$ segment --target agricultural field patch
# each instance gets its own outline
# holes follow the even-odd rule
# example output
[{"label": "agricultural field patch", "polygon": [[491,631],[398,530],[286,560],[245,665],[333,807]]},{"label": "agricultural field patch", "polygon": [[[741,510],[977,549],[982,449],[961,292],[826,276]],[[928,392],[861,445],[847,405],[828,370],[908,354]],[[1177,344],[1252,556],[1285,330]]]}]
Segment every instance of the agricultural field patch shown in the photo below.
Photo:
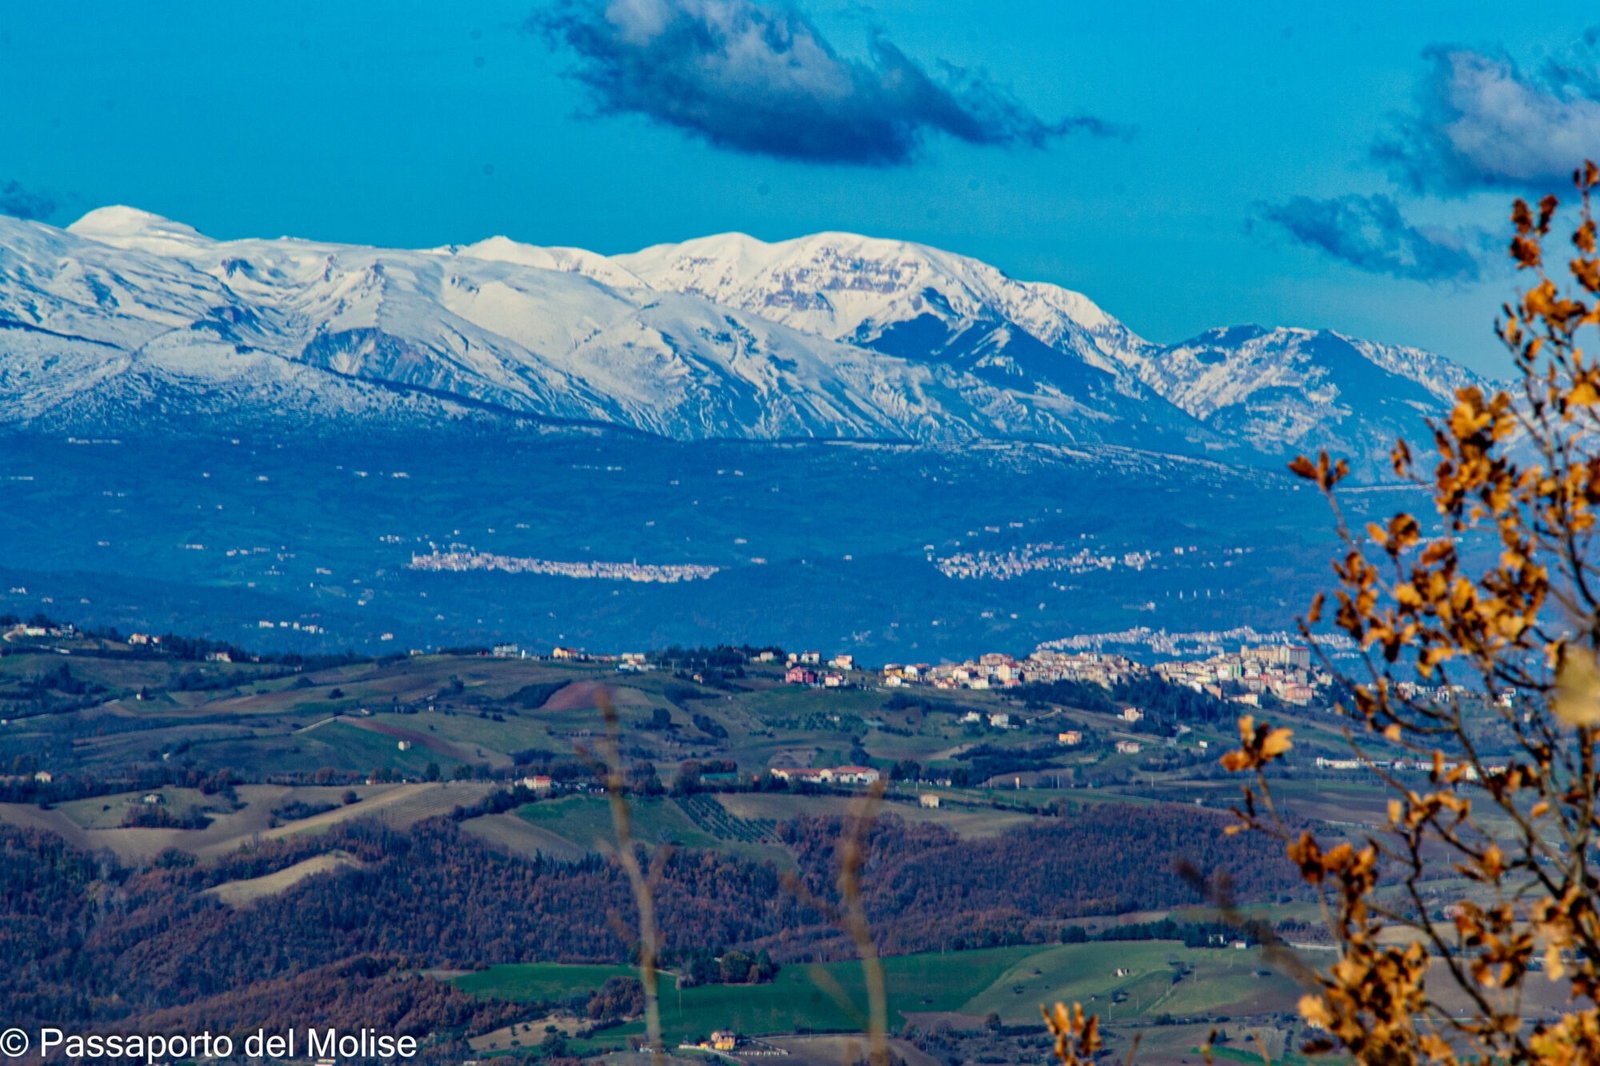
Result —
[{"label": "agricultural field patch", "polygon": [[283,893],[309,877],[360,867],[360,863],[346,853],[335,851],[303,860],[275,872],[258,877],[221,883],[205,890],[205,894],[235,908],[245,907],[261,899]]},{"label": "agricultural field patch", "polygon": [[574,861],[590,853],[585,847],[542,826],[536,825],[514,813],[508,812],[482,816],[465,821],[462,828],[499,849],[530,858],[538,856],[564,861]]},{"label": "agricultural field patch", "polygon": [[[1177,942],[1117,942],[896,956],[882,960],[890,994],[891,1030],[918,1020],[977,1023],[993,1011],[1007,1026],[1040,1024],[1039,1005],[1075,998],[1094,1005],[1110,1023],[1145,1022],[1163,1015],[1221,1014],[1260,1017],[1293,1010],[1298,993],[1290,980],[1264,970],[1258,950],[1187,949]],[[700,1037],[719,1027],[750,1035],[802,1032],[860,1032],[866,990],[859,962],[786,965],[772,983],[761,985],[712,985],[678,989],[670,976],[663,974],[661,1004],[664,1033],[673,1041]],[[474,994],[536,1002],[571,996],[575,990],[592,989],[618,971],[604,968],[535,964],[500,966],[454,979],[457,986]],[[597,1042],[620,1044],[640,1029],[637,1023],[596,1033]],[[1187,974],[1174,983],[1180,966]]]},{"label": "agricultural field patch", "polygon": [[[804,815],[831,817],[841,817],[851,812],[856,801],[853,797],[837,795],[807,795],[796,793],[730,793],[717,795],[717,801],[732,815],[743,820],[779,822]],[[996,835],[1008,829],[1029,823],[1035,816],[1022,812],[999,810],[989,807],[965,807],[953,803],[930,809],[911,802],[885,802],[880,811],[909,821],[937,824],[963,837],[983,837]]]}]

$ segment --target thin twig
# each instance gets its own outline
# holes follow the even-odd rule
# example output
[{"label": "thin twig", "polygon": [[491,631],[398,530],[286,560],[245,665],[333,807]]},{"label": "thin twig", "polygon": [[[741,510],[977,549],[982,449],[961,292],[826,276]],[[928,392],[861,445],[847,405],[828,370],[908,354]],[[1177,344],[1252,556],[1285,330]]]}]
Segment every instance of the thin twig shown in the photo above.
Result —
[{"label": "thin twig", "polygon": [[822,914],[827,920],[849,936],[856,948],[861,964],[868,1002],[867,1031],[870,1066],[889,1066],[887,988],[885,975],[863,902],[860,876],[870,851],[870,833],[885,792],[885,784],[881,776],[866,792],[852,801],[845,817],[838,849],[838,870],[836,882],[840,903],[836,905],[817,896],[795,874],[785,875],[784,884],[801,902]]},{"label": "thin twig", "polygon": [[652,885],[639,860],[632,837],[630,811],[626,795],[626,775],[620,751],[621,724],[619,715],[607,689],[601,688],[596,701],[606,728],[599,746],[605,769],[607,791],[612,817],[619,861],[627,877],[639,915],[639,972],[644,995],[646,1034],[654,1066],[660,1066],[665,1060],[659,1005],[657,960],[659,955],[659,938]]}]

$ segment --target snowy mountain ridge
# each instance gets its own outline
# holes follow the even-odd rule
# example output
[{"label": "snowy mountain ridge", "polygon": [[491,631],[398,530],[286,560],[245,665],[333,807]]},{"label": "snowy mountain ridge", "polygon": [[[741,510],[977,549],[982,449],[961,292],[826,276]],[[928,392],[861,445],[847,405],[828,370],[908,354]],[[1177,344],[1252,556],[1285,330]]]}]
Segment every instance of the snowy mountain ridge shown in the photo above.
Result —
[{"label": "snowy mountain ridge", "polygon": [[1018,281],[981,261],[907,242],[828,232],[770,244],[738,233],[712,236],[616,256],[523,244],[503,237],[424,250],[399,250],[294,239],[217,241],[184,224],[129,207],[94,210],[65,229],[0,217],[0,425],[55,425],[162,417],[426,421],[486,418],[610,426],[672,438],[901,440],[939,446],[984,439],[1120,445],[1178,454],[1275,460],[1297,449],[1333,444],[1369,462],[1476,376],[1439,356],[1323,332],[1249,327],[1215,330],[1173,347],[1145,341],[1082,294],[1050,284]]}]

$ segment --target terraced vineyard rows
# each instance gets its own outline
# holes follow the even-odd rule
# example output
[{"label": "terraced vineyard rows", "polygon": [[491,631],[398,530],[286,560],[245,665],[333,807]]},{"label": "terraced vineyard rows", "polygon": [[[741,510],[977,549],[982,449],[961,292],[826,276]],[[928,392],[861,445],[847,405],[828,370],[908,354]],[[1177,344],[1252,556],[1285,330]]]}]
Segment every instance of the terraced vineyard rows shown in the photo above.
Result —
[{"label": "terraced vineyard rows", "polygon": [[713,795],[695,794],[679,800],[679,805],[698,827],[720,839],[759,843],[779,843],[776,833],[776,819],[747,819],[732,815]]}]

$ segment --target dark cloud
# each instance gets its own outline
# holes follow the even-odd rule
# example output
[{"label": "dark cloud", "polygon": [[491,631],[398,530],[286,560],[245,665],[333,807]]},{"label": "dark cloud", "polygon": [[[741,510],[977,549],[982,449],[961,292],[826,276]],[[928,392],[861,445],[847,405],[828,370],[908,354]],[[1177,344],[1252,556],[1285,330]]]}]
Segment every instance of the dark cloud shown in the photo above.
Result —
[{"label": "dark cloud", "polygon": [[800,9],[783,0],[559,0],[528,23],[578,56],[573,75],[589,87],[599,114],[635,113],[701,137],[721,149],[806,161],[892,167],[913,161],[927,131],[938,131],[975,145],[1039,147],[1066,133],[1121,137],[1123,130],[1090,115],[1047,122],[981,73],[943,64],[935,77],[880,34],[873,39],[865,62],[841,57]]},{"label": "dark cloud", "polygon": [[44,219],[54,214],[59,205],[53,197],[35,190],[27,189],[15,180],[0,182],[0,214],[30,220]]},{"label": "dark cloud", "polygon": [[[1300,196],[1279,204],[1257,204],[1257,218],[1279,227],[1297,242],[1365,271],[1418,281],[1469,281],[1478,277],[1482,266],[1481,250],[1447,233],[1424,230],[1407,222],[1395,201],[1386,196],[1346,195],[1338,198],[1323,200]],[[1481,246],[1487,238],[1471,242]]]},{"label": "dark cloud", "polygon": [[1488,188],[1548,191],[1567,185],[1574,170],[1586,159],[1600,157],[1600,89],[1591,35],[1566,55],[1548,62],[1536,76],[1523,73],[1509,58],[1461,48],[1436,47],[1425,53],[1432,67],[1418,87],[1415,110],[1399,118],[1395,130],[1373,148],[1373,157],[1388,168],[1399,183],[1417,192],[1452,195]]}]

